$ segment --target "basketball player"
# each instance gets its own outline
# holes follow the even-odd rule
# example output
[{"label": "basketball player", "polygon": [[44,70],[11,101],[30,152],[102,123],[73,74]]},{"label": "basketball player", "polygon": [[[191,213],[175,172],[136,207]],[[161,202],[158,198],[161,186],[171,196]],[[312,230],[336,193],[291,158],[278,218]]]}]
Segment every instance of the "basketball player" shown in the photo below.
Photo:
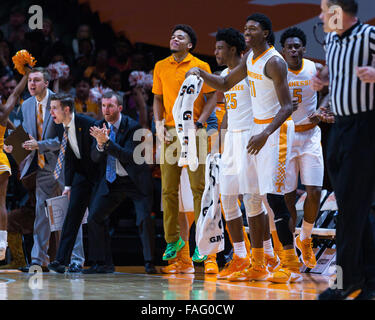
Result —
[{"label": "basketball player", "polygon": [[[227,131],[224,144],[224,151],[222,155],[220,169],[220,185],[221,199],[226,221],[234,248],[234,253],[232,261],[219,273],[218,278],[231,280],[231,274],[235,272],[241,271],[249,267],[250,261],[244,239],[242,213],[238,205],[238,195],[242,193],[247,213],[250,209],[247,204],[250,198],[256,195],[250,195],[251,189],[251,182],[242,172],[247,172],[248,158],[246,146],[251,136],[251,130],[253,121],[249,83],[244,79],[236,85],[224,93],[226,105],[227,127]],[[246,48],[244,37],[236,30],[229,28],[218,31],[216,37],[216,47],[215,54],[218,65],[227,65],[228,67],[221,73],[222,77],[227,75],[241,62],[241,54]],[[263,264],[261,268],[253,271],[253,280],[264,280],[269,275]],[[273,258],[274,264],[278,264],[277,258],[275,259],[271,245],[270,255],[266,255]],[[257,231],[250,227],[250,234],[253,241]],[[257,255],[258,251],[263,251],[253,247],[253,255]],[[264,218],[264,213],[260,212]],[[236,281],[244,279],[236,279]]]},{"label": "basketball player", "polygon": [[295,133],[290,164],[286,173],[288,183],[291,183],[290,188],[294,191],[284,196],[295,223],[296,215],[295,200],[296,202],[296,192],[298,181],[298,175],[300,175],[302,184],[306,187],[307,197],[304,203],[304,215],[301,232],[296,239],[296,246],[301,251],[303,263],[309,268],[314,268],[316,264],[316,259],[312,247],[311,233],[319,210],[321,191],[323,183],[324,167],[323,157],[321,143],[321,131],[314,119],[317,106],[317,93],[311,89],[310,84],[312,78],[317,72],[316,64],[309,60],[303,58],[306,48],[306,36],[301,29],[294,27],[286,30],[282,35],[280,40],[283,55],[288,65],[288,81],[291,94],[298,103],[298,109],[292,113],[292,118],[295,124]]},{"label": "basketball player", "polygon": [[[283,283],[301,281],[302,277],[299,272],[300,264],[295,252],[293,235],[289,228],[290,220],[290,214],[285,204],[284,195],[286,191],[285,178],[294,132],[294,124],[290,117],[293,111],[293,107],[287,80],[287,65],[283,58],[270,43],[274,42],[271,20],[263,14],[253,14],[247,18],[245,29],[245,37],[253,50],[227,75],[219,77],[208,73],[198,68],[191,69],[188,74],[195,74],[202,77],[207,85],[222,91],[227,91],[247,77],[249,82],[254,120],[252,135],[247,146],[247,151],[252,155],[248,172],[243,172],[251,182],[252,194],[267,195],[268,202],[274,213],[277,231],[284,250],[283,268],[279,269],[268,278],[270,281]],[[232,273],[231,277],[247,277],[251,280],[253,274],[260,270],[264,270],[263,236],[265,232],[265,223],[262,199],[253,198],[247,200],[250,229],[257,233],[256,239],[251,238],[253,249],[253,259],[251,267],[241,272]]]}]

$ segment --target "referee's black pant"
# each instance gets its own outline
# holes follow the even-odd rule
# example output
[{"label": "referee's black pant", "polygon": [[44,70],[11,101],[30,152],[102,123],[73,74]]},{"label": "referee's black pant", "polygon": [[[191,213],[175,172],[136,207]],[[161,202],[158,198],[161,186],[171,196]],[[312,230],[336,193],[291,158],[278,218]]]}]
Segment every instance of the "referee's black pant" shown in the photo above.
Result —
[{"label": "referee's black pant", "polygon": [[336,117],[336,121],[331,130],[328,145],[328,170],[336,197],[339,212],[337,217],[336,234],[337,257],[336,264],[342,268],[343,274],[343,289],[347,290],[349,286],[365,281],[373,285],[375,284],[375,230],[374,217],[371,211],[371,206],[374,200],[375,184],[375,111],[347,117]]}]

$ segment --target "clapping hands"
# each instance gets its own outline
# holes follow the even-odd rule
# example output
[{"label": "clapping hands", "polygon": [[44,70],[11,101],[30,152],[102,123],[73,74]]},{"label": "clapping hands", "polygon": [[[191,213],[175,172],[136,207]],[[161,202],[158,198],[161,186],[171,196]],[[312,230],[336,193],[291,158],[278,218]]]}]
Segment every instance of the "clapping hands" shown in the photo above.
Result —
[{"label": "clapping hands", "polygon": [[101,146],[105,144],[109,139],[109,131],[111,130],[107,129],[107,128],[105,124],[103,124],[103,128],[100,128],[96,126],[91,127],[90,130],[90,135],[94,137],[96,140],[98,145]]}]

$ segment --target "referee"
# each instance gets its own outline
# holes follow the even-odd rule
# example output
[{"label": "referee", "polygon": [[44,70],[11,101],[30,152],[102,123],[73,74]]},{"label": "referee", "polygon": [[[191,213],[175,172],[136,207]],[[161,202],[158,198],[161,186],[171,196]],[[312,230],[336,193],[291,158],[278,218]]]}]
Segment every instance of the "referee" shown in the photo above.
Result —
[{"label": "referee", "polygon": [[[328,142],[328,172],[335,192],[339,213],[337,218],[336,233],[337,258],[336,264],[342,268],[342,288],[333,289],[329,288],[319,295],[319,300],[343,300],[354,291],[361,289],[360,295],[355,299],[371,299],[375,297],[375,236],[372,227],[371,204],[375,189],[375,69],[375,27],[361,23],[356,16],[358,8],[356,0],[321,0],[321,6],[322,12],[320,16],[324,23],[324,31],[327,32],[325,48],[327,66],[312,79],[312,86],[314,90],[320,90],[325,85],[329,85],[331,112],[334,118],[324,111],[321,120],[329,122],[334,122]],[[342,18],[342,24],[334,25],[334,15],[339,12],[340,16],[337,22]],[[338,6],[342,9],[332,13],[333,6]]]}]

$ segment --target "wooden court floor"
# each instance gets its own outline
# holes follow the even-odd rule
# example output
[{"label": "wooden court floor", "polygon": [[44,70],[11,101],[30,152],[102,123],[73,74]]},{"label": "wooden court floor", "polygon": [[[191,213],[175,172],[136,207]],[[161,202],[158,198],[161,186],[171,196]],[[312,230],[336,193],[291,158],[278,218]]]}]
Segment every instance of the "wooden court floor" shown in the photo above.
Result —
[{"label": "wooden court floor", "polygon": [[117,267],[114,274],[93,275],[44,273],[40,274],[40,278],[36,279],[32,274],[27,274],[13,270],[2,270],[0,274],[0,300],[315,300],[318,294],[328,287],[329,277],[304,273],[304,282],[293,284],[273,284],[267,281],[253,282],[243,282],[233,283],[223,280],[217,280],[215,275],[204,275],[202,267],[196,267],[196,274],[165,275],[161,274],[151,275],[145,274],[143,266],[135,267]]}]

